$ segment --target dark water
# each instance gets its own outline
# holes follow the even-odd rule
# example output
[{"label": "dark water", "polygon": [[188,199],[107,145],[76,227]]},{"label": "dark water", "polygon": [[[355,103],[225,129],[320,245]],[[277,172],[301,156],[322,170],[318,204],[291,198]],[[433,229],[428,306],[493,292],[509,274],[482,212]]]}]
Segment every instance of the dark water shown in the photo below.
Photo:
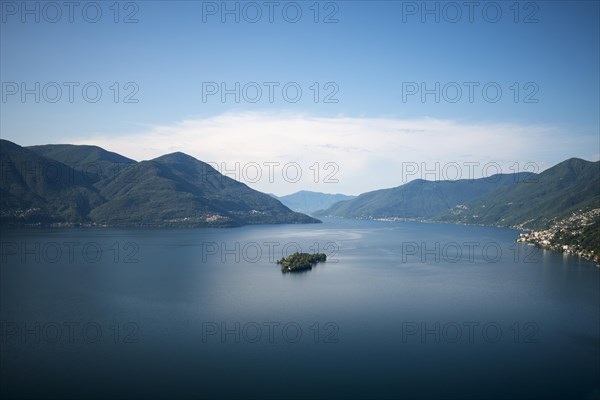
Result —
[{"label": "dark water", "polygon": [[[1,396],[11,398],[337,398],[600,398],[600,271],[593,263],[513,243],[517,232],[505,229],[412,223],[329,221],[321,225],[263,226],[209,230],[139,230],[83,229],[3,230],[0,283],[1,343]],[[281,274],[274,260],[299,249],[306,252],[321,251],[329,255],[327,262],[301,274]]]}]

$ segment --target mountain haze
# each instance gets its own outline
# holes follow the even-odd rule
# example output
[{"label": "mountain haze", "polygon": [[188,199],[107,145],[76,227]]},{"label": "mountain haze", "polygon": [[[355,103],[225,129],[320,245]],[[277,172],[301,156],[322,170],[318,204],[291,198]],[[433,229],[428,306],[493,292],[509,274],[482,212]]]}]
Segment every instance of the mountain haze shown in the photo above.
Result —
[{"label": "mountain haze", "polygon": [[274,196],[289,208],[295,211],[304,213],[311,214],[317,211],[326,209],[330,207],[334,204],[340,201],[350,200],[356,198],[356,196],[350,196],[342,194],[332,194],[302,190],[292,194],[280,197]]}]

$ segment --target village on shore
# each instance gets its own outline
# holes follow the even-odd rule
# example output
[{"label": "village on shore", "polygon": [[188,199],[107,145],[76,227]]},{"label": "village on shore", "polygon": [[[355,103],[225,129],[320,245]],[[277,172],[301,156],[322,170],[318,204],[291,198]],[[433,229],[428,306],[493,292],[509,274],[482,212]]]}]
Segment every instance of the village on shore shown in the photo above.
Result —
[{"label": "village on shore", "polygon": [[544,249],[575,255],[595,262],[597,266],[600,266],[600,208],[596,208],[585,212],[581,210],[573,214],[569,217],[556,222],[549,228],[545,230],[533,231],[520,234],[516,242],[523,243],[529,243]]}]

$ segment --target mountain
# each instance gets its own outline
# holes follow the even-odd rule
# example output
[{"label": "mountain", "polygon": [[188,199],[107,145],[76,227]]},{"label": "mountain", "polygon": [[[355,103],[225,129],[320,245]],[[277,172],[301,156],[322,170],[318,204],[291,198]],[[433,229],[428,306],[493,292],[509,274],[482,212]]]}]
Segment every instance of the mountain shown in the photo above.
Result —
[{"label": "mountain", "polygon": [[11,224],[36,223],[94,223],[115,226],[236,226],[248,224],[295,223],[315,223],[320,221],[300,213],[291,211],[277,200],[221,174],[207,164],[182,153],[173,153],[147,161],[137,162],[94,146],[50,145],[25,148],[5,140],[0,140],[0,155],[2,170],[0,188],[2,212],[0,222]]},{"label": "mountain", "polygon": [[571,158],[548,169],[539,174],[533,179],[507,187],[497,189],[482,196],[471,200],[440,215],[436,220],[443,222],[511,226],[517,225],[527,228],[541,228],[547,226],[550,221],[563,219],[580,210],[586,211],[595,208],[600,208],[600,162],[591,162],[576,158]]},{"label": "mountain", "polygon": [[95,146],[53,145],[23,147],[5,140],[0,140],[0,222],[4,224],[57,223],[86,224],[94,223],[115,226],[238,226],[246,224],[285,223],[314,223],[320,221],[289,208],[319,215],[353,218],[391,218],[424,219],[442,222],[544,228],[575,213],[600,208],[600,163],[573,158],[556,165],[539,174],[526,173],[499,175],[474,180],[440,181],[416,180],[398,187],[365,193],[357,197],[302,191],[280,198],[258,192],[241,183],[221,174],[209,165],[183,153],[172,153],[151,160],[138,162]]},{"label": "mountain", "polygon": [[353,200],[343,201],[335,204],[326,210],[314,214],[318,216],[330,216],[350,218],[391,218],[428,219],[436,216],[458,205],[496,189],[508,187],[520,181],[525,181],[532,177],[532,173],[521,173],[517,174],[501,174],[479,179],[467,179],[452,181],[429,181],[418,179],[398,187],[373,191],[362,194]]},{"label": "mountain", "polygon": [[1,210],[0,221],[10,223],[35,223],[39,222],[48,223],[69,221],[76,223],[85,222],[90,211],[101,204],[104,200],[90,182],[82,178],[81,174],[65,164],[43,157],[32,151],[5,140],[0,140],[0,204]]},{"label": "mountain", "polygon": [[351,196],[340,194],[330,194],[318,192],[306,191],[300,191],[289,195],[278,197],[272,195],[282,202],[286,206],[294,211],[311,214],[319,210],[323,210],[328,208],[340,201],[350,200],[356,198],[356,196]]},{"label": "mountain", "polygon": [[94,183],[107,178],[113,178],[124,169],[129,166],[137,162],[116,153],[105,150],[97,146],[61,144],[44,145],[29,146],[25,147],[41,156],[66,164],[77,171],[81,171],[84,178]]},{"label": "mountain", "polygon": [[302,214],[291,211],[277,200],[266,194],[253,190],[244,184],[221,174],[209,165],[183,153],[173,153],[148,161],[143,161],[124,170],[123,175],[129,179],[115,179],[101,186],[100,194],[109,200],[91,212],[92,219],[99,222],[114,225],[130,224],[151,225],[161,224],[218,225],[231,226],[249,224],[274,223],[314,223],[320,221]]}]

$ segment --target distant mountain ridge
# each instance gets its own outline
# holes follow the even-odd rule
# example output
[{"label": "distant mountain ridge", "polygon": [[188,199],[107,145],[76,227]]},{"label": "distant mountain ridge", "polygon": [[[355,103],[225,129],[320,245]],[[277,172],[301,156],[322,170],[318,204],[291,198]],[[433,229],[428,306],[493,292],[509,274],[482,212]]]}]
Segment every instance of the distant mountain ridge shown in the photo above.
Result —
[{"label": "distant mountain ridge", "polygon": [[527,173],[499,175],[471,180],[445,181],[432,181],[416,180],[395,188],[379,190],[362,194],[353,200],[338,203],[326,210],[314,214],[318,216],[328,216],[350,218],[384,218],[417,219],[449,223],[507,226],[515,226],[525,228],[542,228],[577,211],[585,211],[600,207],[600,162],[592,162],[572,157],[538,174]]},{"label": "distant mountain ridge", "polygon": [[337,202],[349,200],[356,198],[356,196],[352,196],[341,194],[332,194],[302,190],[291,194],[280,197],[273,195],[285,205],[292,210],[308,214],[312,214],[317,211],[327,209]]},{"label": "distant mountain ridge", "polygon": [[326,210],[315,214],[319,216],[329,216],[351,218],[386,218],[427,219],[432,218],[456,206],[500,187],[510,186],[516,182],[530,179],[533,174],[524,172],[517,174],[501,174],[479,179],[466,179],[454,181],[429,181],[418,179],[394,188],[378,190],[362,194],[355,199],[338,203]]},{"label": "distant mountain ridge", "polygon": [[237,226],[248,224],[316,223],[320,220],[292,211],[275,199],[221,174],[209,165],[183,153],[172,153],[147,161],[138,162],[94,146],[48,145],[25,148],[5,140],[0,140],[0,151],[2,166],[0,188],[2,212],[0,222],[10,224],[68,223],[119,226]]},{"label": "distant mountain ridge", "polygon": [[97,224],[113,226],[238,226],[246,224],[283,223],[313,223],[321,221],[289,208],[320,216],[373,219],[408,219],[450,223],[544,228],[577,212],[584,212],[600,207],[600,163],[572,158],[539,173],[500,174],[485,178],[451,181],[427,181],[418,179],[397,187],[364,193],[357,197],[335,194],[302,191],[280,198],[259,192],[220,173],[209,165],[183,153],[172,153],[150,160],[138,162],[96,146],[50,145],[23,147],[5,140],[0,140],[0,223],[5,224]]},{"label": "distant mountain ridge", "polygon": [[566,218],[572,213],[580,210],[584,211],[600,207],[600,162],[592,162],[576,158],[571,158],[556,165],[536,175],[535,179],[493,191],[467,202],[460,207],[456,207],[438,216],[436,221],[445,222],[489,225],[520,226],[527,228],[544,228],[552,221]]}]

